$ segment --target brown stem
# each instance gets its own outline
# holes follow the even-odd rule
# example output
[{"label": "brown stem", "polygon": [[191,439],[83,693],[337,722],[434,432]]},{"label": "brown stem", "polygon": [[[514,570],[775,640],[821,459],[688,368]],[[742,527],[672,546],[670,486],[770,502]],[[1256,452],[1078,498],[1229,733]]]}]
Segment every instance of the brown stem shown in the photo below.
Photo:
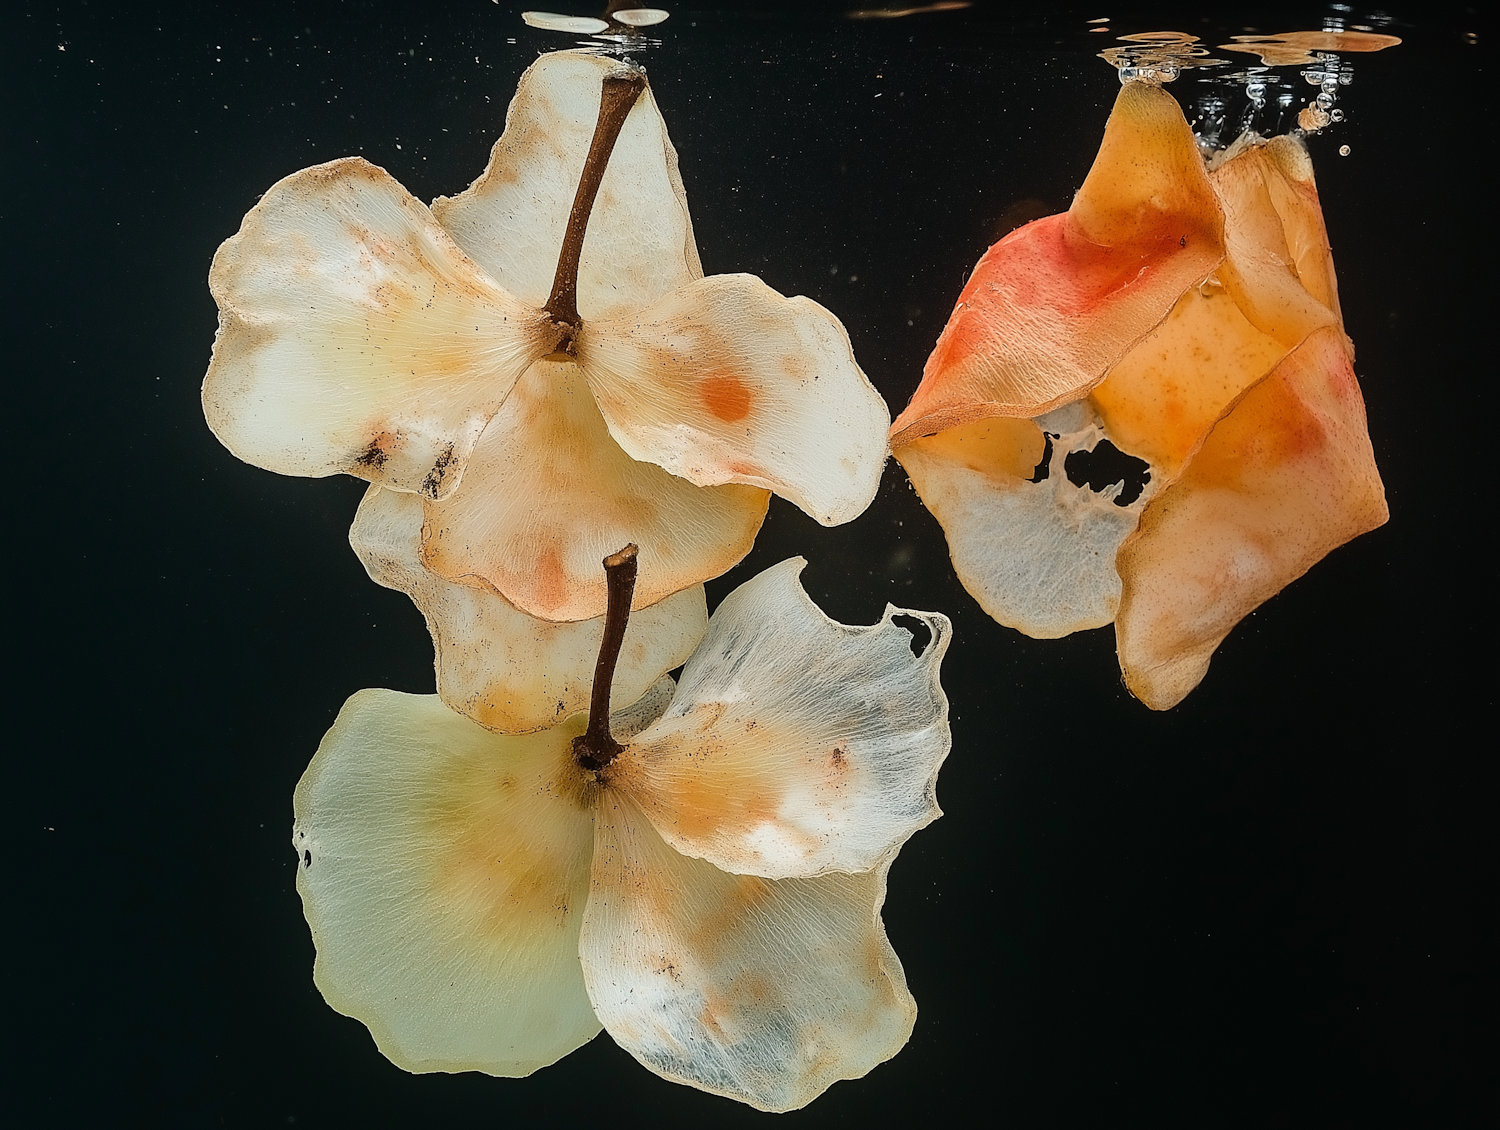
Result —
[{"label": "brown stem", "polygon": [[600,646],[592,689],[588,727],[584,734],[574,739],[572,747],[575,758],[583,768],[596,772],[611,763],[623,748],[613,737],[609,725],[610,702],[613,677],[627,626],[638,570],[638,547],[632,543],[602,560],[607,579],[608,599],[603,637]]},{"label": "brown stem", "polygon": [[646,83],[644,72],[633,69],[628,73],[612,74],[603,80],[599,115],[570,214],[550,295],[544,309],[554,321],[570,330],[563,343],[567,345],[581,324],[577,308],[577,278],[582,248],[590,216],[610,157],[626,118]]}]

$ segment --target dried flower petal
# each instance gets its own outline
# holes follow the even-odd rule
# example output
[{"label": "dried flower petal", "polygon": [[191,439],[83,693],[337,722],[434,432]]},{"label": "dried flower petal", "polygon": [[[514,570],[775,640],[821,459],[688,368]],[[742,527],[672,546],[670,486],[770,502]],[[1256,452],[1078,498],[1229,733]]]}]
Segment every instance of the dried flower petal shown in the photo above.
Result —
[{"label": "dried flower petal", "polygon": [[[941,815],[935,797],[936,774],[951,745],[947,701],[937,677],[952,629],[942,615],[889,608],[878,625],[846,626],[829,619],[808,597],[798,579],[806,561],[795,557],[763,572],[734,591],[714,612],[709,631],[683,670],[672,704],[656,722],[637,736],[600,777],[611,788],[630,794],[672,848],[731,872],[776,878],[867,871],[894,852],[912,833]],[[891,621],[896,614],[919,618],[932,635],[920,657],[912,654],[910,632]]]},{"label": "dried flower petal", "polygon": [[602,615],[608,600],[600,560],[629,542],[641,547],[634,607],[643,608],[732,567],[750,550],[767,508],[770,495],[757,488],[735,484],[703,489],[650,463],[635,461],[614,442],[577,365],[542,360],[530,368],[475,446],[468,488],[427,507],[422,560],[428,569],[451,580],[486,582],[522,611],[549,620],[586,620]]},{"label": "dried flower petal", "polygon": [[[587,710],[603,626],[602,617],[576,622],[550,622],[523,613],[486,585],[452,583],[422,566],[420,554],[424,509],[421,499],[372,486],[363,500],[350,533],[351,543],[375,582],[407,593],[422,611],[434,639],[438,695],[451,708],[497,732],[520,733],[556,726],[569,716]],[[616,710],[636,701],[665,673],[685,662],[706,630],[708,617],[703,587],[696,584],[635,613],[629,621],[610,696]]]},{"label": "dried flower petal", "polygon": [[838,1079],[858,1078],[899,1051],[911,1034],[917,1009],[880,919],[889,863],[867,873],[779,881],[727,874],[708,863],[683,857],[666,844],[628,798],[608,789],[600,796],[593,874],[579,953],[594,1008],[613,1038],[650,1069],[666,1077],[770,1111],[804,1107]]},{"label": "dried flower petal", "polygon": [[1121,664],[1130,691],[1155,710],[1173,707],[1203,678],[1214,650],[1238,621],[1341,544],[1384,523],[1389,515],[1367,430],[1363,402],[1339,327],[1317,330],[1267,377],[1233,403],[1188,463],[1180,478],[1144,511],[1137,535],[1125,544],[1117,561],[1125,589],[1115,627]]},{"label": "dried flower petal", "polygon": [[593,847],[593,787],[571,760],[570,740],[581,724],[518,737],[499,737],[447,709],[434,697],[364,689],[348,700],[296,789],[293,844],[301,858],[296,882],[317,949],[314,979],[330,1005],[368,1025],[382,1053],[405,1070],[416,1072],[475,1070],[502,1076],[523,1076],[566,1055],[599,1032],[576,957]]},{"label": "dried flower petal", "polygon": [[[543,55],[523,75],[484,174],[460,195],[435,200],[432,211],[456,242],[495,279],[526,303],[540,308],[548,299],[567,222],[596,123],[602,80],[621,65],[588,52],[566,51]],[[649,86],[632,109],[612,151],[589,222],[578,275],[578,311],[585,320],[609,317],[645,305],[703,275],[675,152]]]},{"label": "dried flower petal", "polygon": [[322,476],[343,472],[437,499],[455,490],[476,438],[532,360],[550,349],[556,334],[545,316],[519,302],[467,259],[427,210],[385,172],[357,157],[304,169],[273,186],[216,254],[209,281],[222,320],[203,388],[204,414],[218,438],[241,459],[284,474]]},{"label": "dried flower petal", "polygon": [[1069,212],[1027,224],[994,245],[978,263],[926,366],[921,386],[891,429],[895,447],[955,425],[991,416],[1035,416],[1085,395],[1136,342],[1162,320],[1185,289],[1202,281],[1219,263],[1224,251],[1222,217],[1191,131],[1174,99],[1159,88],[1141,82],[1122,86],[1097,157]]},{"label": "dried flower petal", "polygon": [[632,458],[651,461],[696,484],[746,483],[776,491],[826,526],[850,521],[873,501],[887,453],[884,435],[890,419],[885,404],[855,361],[846,331],[832,314],[806,297],[785,298],[751,274],[698,279],[631,315],[584,326],[576,351],[613,436]]}]

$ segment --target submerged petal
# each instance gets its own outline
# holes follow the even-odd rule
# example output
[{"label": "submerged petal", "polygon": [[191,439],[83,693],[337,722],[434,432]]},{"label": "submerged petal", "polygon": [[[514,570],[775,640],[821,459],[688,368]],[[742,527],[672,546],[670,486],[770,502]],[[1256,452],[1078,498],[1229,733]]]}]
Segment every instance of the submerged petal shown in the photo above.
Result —
[{"label": "submerged petal", "polygon": [[961,423],[990,416],[1035,416],[1087,394],[1123,354],[1164,318],[1183,291],[1205,279],[1223,257],[1223,221],[1192,133],[1174,99],[1158,87],[1132,81],[1122,86],[1095,162],[1068,213],[1043,219],[1016,230],[991,248],[976,267],[925,368],[921,386],[892,428],[895,446]]},{"label": "submerged petal", "polygon": [[570,740],[582,725],[521,737],[498,737],[444,707],[435,697],[365,689],[348,700],[296,789],[293,844],[300,858],[296,880],[317,949],[314,980],[332,1007],[367,1024],[384,1055],[412,1072],[475,1070],[502,1076],[523,1076],[560,1058],[598,1033],[577,957],[592,852],[593,788],[570,758]]},{"label": "submerged petal", "polygon": [[220,308],[220,326],[202,395],[207,421],[220,440],[242,460],[285,474],[322,476],[342,471],[401,490],[442,498],[457,486],[473,443],[526,367],[552,347],[557,335],[545,316],[515,300],[463,254],[425,208],[384,171],[356,157],[301,170],[272,187],[215,256],[209,286]]},{"label": "submerged petal", "polygon": [[[526,615],[484,583],[458,584],[432,573],[420,562],[424,507],[420,498],[372,486],[363,500],[350,533],[351,543],[375,582],[407,593],[423,613],[433,637],[438,694],[449,707],[498,732],[522,733],[556,725],[570,715],[587,710],[604,623],[602,617],[576,622],[551,622]],[[629,621],[612,684],[611,702],[617,708],[634,702],[666,672],[683,664],[703,635],[708,621],[703,587],[696,584],[635,613]]]},{"label": "submerged petal", "polygon": [[1339,327],[1317,330],[1272,372],[1233,403],[1188,462],[1180,477],[1145,509],[1137,535],[1125,544],[1117,560],[1124,587],[1116,628],[1120,661],[1129,690],[1155,710],[1173,707],[1204,677],[1214,650],[1241,618],[1302,574],[1335,547],[1385,522],[1388,513],[1367,430],[1363,403]]},{"label": "submerged petal", "polygon": [[726,874],[704,861],[685,858],[665,843],[628,798],[607,789],[601,794],[591,892],[579,952],[594,1008],[615,1041],[661,1076],[775,1112],[803,1107],[839,1079],[858,1078],[899,1051],[911,1034],[917,1009],[880,919],[889,862],[865,874],[779,880]]},{"label": "submerged petal", "polygon": [[[889,608],[880,623],[867,627],[836,624],[810,600],[797,579],[806,561],[793,557],[737,588],[716,610],[704,639],[683,670],[672,705],[601,773],[601,781],[633,798],[672,847],[731,872],[778,878],[869,870],[888,857],[915,831],[940,815],[935,796],[936,774],[951,745],[947,700],[938,680],[952,625],[943,615]],[[931,640],[919,657],[911,652],[911,633],[891,621],[896,614],[919,618],[931,632]]]},{"label": "submerged petal", "polygon": [[[1113,621],[1121,591],[1114,557],[1125,539],[1134,529],[1150,490],[1126,506],[1116,505],[1120,485],[1099,492],[1070,482],[1065,465],[1070,453],[1093,450],[1105,435],[1083,404],[1074,404],[1038,421],[1006,418],[981,419],[899,447],[896,453],[922,500],[943,527],[956,573],[964,587],[994,620],[1036,638],[1056,638]],[[1042,421],[1055,436],[1045,478],[1031,482],[1045,449]]]},{"label": "submerged petal", "polygon": [[441,502],[427,504],[422,557],[427,568],[448,579],[487,583],[525,613],[551,620],[586,620],[603,615],[608,600],[601,558],[632,542],[640,547],[639,572],[633,607],[644,608],[729,569],[749,551],[767,509],[769,494],[749,486],[698,487],[650,463],[633,461],[613,440],[576,364],[541,360],[526,373],[476,445],[466,489]]},{"label": "submerged petal", "polygon": [[[494,147],[484,174],[460,196],[434,200],[433,213],[463,249],[515,295],[537,307],[547,302],[575,193],[598,118],[602,80],[621,66],[618,62],[583,51],[546,53],[525,72],[507,114],[505,131]],[[633,106],[612,152],[589,221],[578,274],[578,311],[584,319],[602,318],[647,304],[702,274],[676,154],[649,86]]]},{"label": "submerged petal", "polygon": [[584,326],[576,350],[612,434],[626,452],[698,484],[745,483],[774,490],[826,526],[845,522],[859,515],[874,498],[886,456],[885,432],[890,418],[883,401],[856,363],[844,326],[824,308],[804,297],[785,298],[752,275],[723,275],[692,282],[631,316]]}]

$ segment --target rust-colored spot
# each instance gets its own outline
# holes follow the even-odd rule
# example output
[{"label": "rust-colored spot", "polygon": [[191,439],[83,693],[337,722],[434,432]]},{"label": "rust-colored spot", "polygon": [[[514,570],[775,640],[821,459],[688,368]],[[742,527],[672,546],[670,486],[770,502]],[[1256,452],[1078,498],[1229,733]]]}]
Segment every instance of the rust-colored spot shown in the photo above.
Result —
[{"label": "rust-colored spot", "polygon": [[835,747],[830,754],[830,761],[834,768],[838,770],[844,769],[848,763],[848,759],[844,749]]},{"label": "rust-colored spot", "polygon": [[700,381],[698,393],[702,403],[716,418],[728,423],[738,422],[749,415],[754,401],[753,393],[740,377],[721,368],[709,374]]}]

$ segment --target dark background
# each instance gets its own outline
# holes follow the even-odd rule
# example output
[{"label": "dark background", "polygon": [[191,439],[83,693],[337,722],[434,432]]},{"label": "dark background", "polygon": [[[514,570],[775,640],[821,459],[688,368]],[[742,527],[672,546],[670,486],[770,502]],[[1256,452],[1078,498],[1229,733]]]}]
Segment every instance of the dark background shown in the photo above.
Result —
[{"label": "dark background", "polygon": [[[3,798],[10,889],[5,922],[10,1083],[0,1104],[11,1125],[743,1125],[764,1115],[654,1078],[604,1036],[528,1080],[406,1075],[379,1056],[363,1026],[328,1009],[314,988],[289,839],[292,788],[345,697],[367,685],[431,691],[431,643],[407,598],[371,585],[345,541],[362,483],[285,479],[236,462],[207,432],[197,398],[216,323],[205,277],[213,251],[271,183],[301,166],[356,152],[384,166],[422,199],[460,190],[481,171],[520,73],[539,51],[568,45],[487,0],[436,3],[7,3],[0,21],[4,390],[22,473],[7,509],[10,731]],[[763,565],[803,552],[809,591],[835,618],[871,623],[887,601],[948,612],[958,629],[943,677],[953,705],[954,749],[938,783],[946,817],[911,840],[893,870],[885,920],[922,1011],[909,1047],[864,1080],[841,1083],[787,1124],[1222,1125],[1456,1125],[1480,1122],[1494,948],[1481,929],[1493,871],[1492,511],[1493,286],[1480,274],[1479,233],[1492,230],[1490,27],[1463,9],[1420,5],[1389,27],[1405,45],[1353,61],[1346,122],[1311,143],[1392,521],[1328,558],[1238,627],[1181,708],[1153,715],[1122,689],[1110,629],[1036,642],[990,622],[953,579],[941,533],[892,462],[879,500],[854,524],[825,531],[778,499],[751,559],[709,588],[711,603]],[[1110,14],[1114,33],[1177,28],[1205,36],[1318,27],[1327,7],[1246,6],[1209,24],[1197,9],[1084,10],[1050,2],[1023,16],[996,8],[857,22],[822,4],[677,9],[644,60],[679,152],[706,271],[755,271],[784,293],[812,295],[844,319],[865,370],[899,411],[973,261],[1019,212],[1063,210],[1089,166],[1118,83],[1085,19]]]}]

